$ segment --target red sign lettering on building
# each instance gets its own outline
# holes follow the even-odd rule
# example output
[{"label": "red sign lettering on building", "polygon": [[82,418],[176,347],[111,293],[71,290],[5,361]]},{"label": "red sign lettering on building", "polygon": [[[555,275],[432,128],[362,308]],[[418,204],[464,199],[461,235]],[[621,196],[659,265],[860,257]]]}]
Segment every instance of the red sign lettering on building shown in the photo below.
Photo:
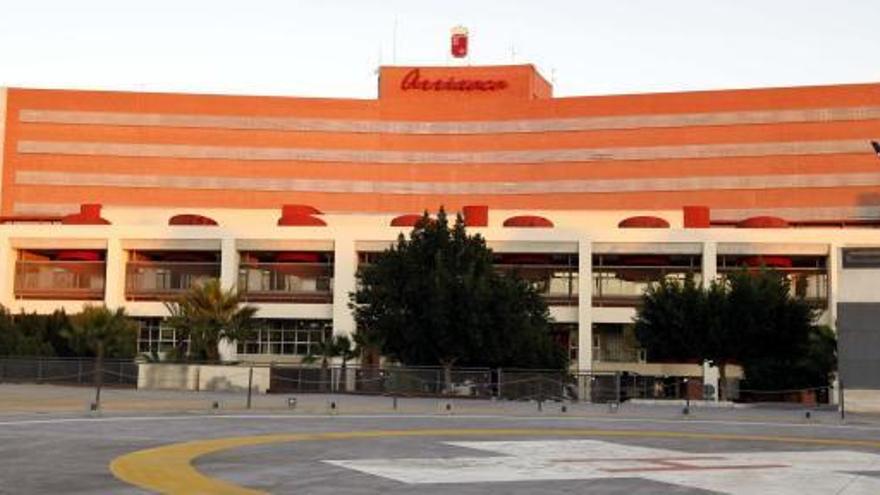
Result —
[{"label": "red sign lettering on building", "polygon": [[504,80],[478,79],[458,79],[452,76],[444,78],[430,79],[422,79],[420,69],[416,68],[409,71],[402,80],[400,87],[402,91],[418,90],[425,91],[461,91],[465,92],[484,91],[498,91],[508,88],[508,82]]}]

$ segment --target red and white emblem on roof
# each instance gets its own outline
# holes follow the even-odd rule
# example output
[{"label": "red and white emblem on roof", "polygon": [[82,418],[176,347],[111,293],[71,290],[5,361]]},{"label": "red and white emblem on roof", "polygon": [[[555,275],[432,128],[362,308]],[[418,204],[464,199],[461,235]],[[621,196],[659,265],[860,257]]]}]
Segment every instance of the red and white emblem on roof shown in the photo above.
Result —
[{"label": "red and white emblem on roof", "polygon": [[465,58],[468,53],[468,42],[469,32],[467,28],[463,26],[457,26],[451,29],[451,53],[454,58]]}]

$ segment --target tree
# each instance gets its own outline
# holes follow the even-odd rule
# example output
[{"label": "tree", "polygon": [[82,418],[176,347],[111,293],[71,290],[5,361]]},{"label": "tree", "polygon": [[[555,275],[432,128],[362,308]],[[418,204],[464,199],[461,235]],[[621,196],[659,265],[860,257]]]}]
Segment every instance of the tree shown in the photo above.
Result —
[{"label": "tree", "polygon": [[[792,298],[790,282],[784,274],[763,268],[759,270],[742,270],[728,274],[723,282],[712,281],[707,287],[698,286],[690,276],[685,281],[663,280],[653,285],[646,291],[635,319],[636,336],[655,360],[708,361],[719,368],[721,385],[720,396],[725,397],[726,366],[734,362],[742,364],[747,374],[758,371],[760,362],[792,363],[802,360],[807,350],[815,313],[802,298]],[[780,377],[797,373],[792,366],[778,370],[782,374],[773,378],[779,384]]]},{"label": "tree", "polygon": [[69,340],[71,347],[82,355],[93,354],[95,358],[94,382],[96,387],[95,406],[100,407],[100,398],[103,379],[103,363],[105,356],[125,355],[129,356],[133,355],[137,334],[137,324],[126,316],[124,308],[119,308],[114,311],[102,306],[85,306],[81,312],[71,317],[71,326],[64,331],[64,336]]},{"label": "tree", "polygon": [[49,314],[27,313],[23,312],[13,315],[4,308],[0,307],[0,350],[0,354],[7,355],[30,356],[55,356],[70,357],[77,356],[77,352],[71,348],[68,341],[63,334],[69,329],[70,323],[68,316],[63,310],[57,310]]},{"label": "tree", "polygon": [[348,336],[336,336],[335,338],[337,342],[338,356],[341,360],[342,368],[344,371],[347,367],[347,362],[355,358],[358,353],[351,340]]},{"label": "tree", "polygon": [[[47,316],[34,314],[30,315],[23,313],[18,316],[13,316],[6,308],[0,307],[0,356],[54,356],[57,352],[48,331],[60,330],[61,328],[46,325]],[[22,324],[23,319],[32,324],[26,326]],[[57,331],[53,335],[63,340]],[[62,352],[66,350],[68,346],[64,344]],[[66,327],[66,315],[64,321]]]},{"label": "tree", "polygon": [[[221,289],[219,280],[212,279],[202,283],[198,283],[174,300],[164,303],[170,314],[166,324],[176,331],[178,357],[201,361],[219,361],[219,345],[224,339],[230,341],[247,339],[252,335],[255,315],[258,308],[242,304],[241,294],[234,289],[226,290]],[[188,352],[183,351],[187,338],[189,342]]]},{"label": "tree", "polygon": [[745,362],[746,388],[754,390],[792,390],[825,387],[830,383],[837,364],[837,343],[834,331],[826,326],[812,326],[810,330],[803,348],[792,356],[772,357],[763,357]]},{"label": "tree", "polygon": [[332,336],[316,344],[311,347],[308,354],[303,359],[303,363],[310,364],[320,361],[321,373],[321,387],[323,388],[325,384],[329,382],[329,368],[330,362],[333,358],[340,357],[342,361],[343,376],[345,373],[347,362],[355,356],[351,341],[347,336]]},{"label": "tree", "polygon": [[556,348],[549,334],[549,314],[545,301],[529,284],[517,278],[497,273],[492,266],[492,253],[480,235],[467,235],[463,219],[458,216],[453,227],[449,227],[446,213],[441,209],[434,220],[426,212],[407,238],[401,234],[394,246],[377,256],[376,261],[357,270],[358,290],[350,297],[359,332],[366,334],[360,341],[375,344],[385,355],[406,365],[438,365],[443,366],[448,389],[452,366],[509,366],[563,368],[566,364],[566,353]]},{"label": "tree", "polygon": [[644,294],[636,316],[634,329],[638,340],[647,350],[654,361],[684,361],[705,358],[708,353],[708,340],[704,332],[708,322],[705,321],[706,294],[701,287],[696,285],[693,277],[687,277],[683,282],[673,279],[663,279],[649,286]]}]

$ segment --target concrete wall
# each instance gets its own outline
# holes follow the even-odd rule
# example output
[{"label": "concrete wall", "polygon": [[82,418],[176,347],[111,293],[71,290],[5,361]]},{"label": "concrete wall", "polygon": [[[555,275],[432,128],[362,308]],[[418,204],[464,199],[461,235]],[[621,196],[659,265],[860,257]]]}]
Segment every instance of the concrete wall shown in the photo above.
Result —
[{"label": "concrete wall", "polygon": [[880,390],[852,389],[847,388],[844,392],[845,409],[849,412],[860,412],[875,413],[880,412]]},{"label": "concrete wall", "polygon": [[159,390],[196,390],[198,382],[199,366],[195,365],[159,364],[140,364],[138,367],[138,389]]},{"label": "concrete wall", "polygon": [[[250,367],[239,366],[200,365],[146,363],[138,366],[138,389],[159,390],[207,391],[247,391]],[[268,391],[270,383],[270,371],[268,367],[254,367],[253,371],[252,386],[255,391],[264,393]]]},{"label": "concrete wall", "polygon": [[880,303],[864,303],[847,302],[838,304],[839,367],[841,378],[844,384],[844,389],[871,389],[880,394]]}]

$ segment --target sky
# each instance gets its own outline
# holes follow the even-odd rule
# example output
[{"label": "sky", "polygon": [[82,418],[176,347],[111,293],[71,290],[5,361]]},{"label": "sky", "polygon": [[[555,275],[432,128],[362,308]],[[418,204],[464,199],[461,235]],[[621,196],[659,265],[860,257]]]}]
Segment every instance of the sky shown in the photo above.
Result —
[{"label": "sky", "polygon": [[456,63],[449,58],[449,35],[451,27],[464,24],[471,32],[471,65],[533,63],[553,83],[555,96],[632,93],[880,81],[880,0],[559,0],[316,0],[310,1],[286,0],[0,0],[0,86],[362,98],[376,98],[378,65],[440,65]]}]

